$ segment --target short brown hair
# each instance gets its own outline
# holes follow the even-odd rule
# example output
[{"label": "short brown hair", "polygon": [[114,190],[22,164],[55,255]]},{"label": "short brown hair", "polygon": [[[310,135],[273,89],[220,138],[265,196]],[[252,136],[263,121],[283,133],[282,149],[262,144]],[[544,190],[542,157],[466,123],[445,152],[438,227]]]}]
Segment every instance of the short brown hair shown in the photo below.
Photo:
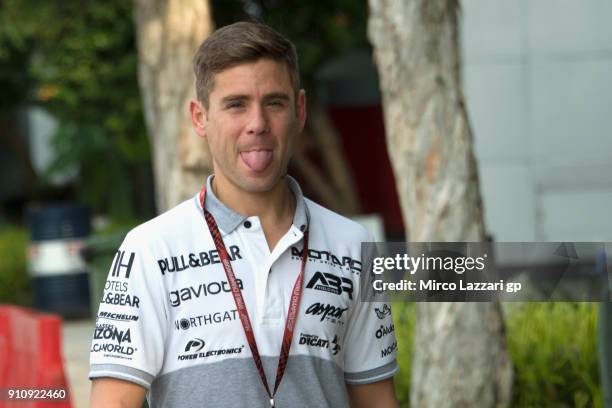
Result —
[{"label": "short brown hair", "polygon": [[300,82],[297,53],[294,45],[286,38],[279,33],[263,23],[249,22],[238,22],[219,29],[209,36],[200,46],[194,57],[193,63],[196,79],[196,92],[198,100],[208,106],[208,98],[213,86],[214,75],[224,70],[243,63],[254,62],[263,58],[268,58],[286,65],[296,95],[300,88]]}]

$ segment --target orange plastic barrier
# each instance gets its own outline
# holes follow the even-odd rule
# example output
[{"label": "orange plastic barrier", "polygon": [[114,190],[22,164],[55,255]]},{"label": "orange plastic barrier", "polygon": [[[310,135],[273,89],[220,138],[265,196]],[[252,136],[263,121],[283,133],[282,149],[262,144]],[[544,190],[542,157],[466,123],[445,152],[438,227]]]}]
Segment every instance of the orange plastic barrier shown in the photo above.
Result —
[{"label": "orange plastic barrier", "polygon": [[56,315],[41,313],[25,308],[0,304],[0,408],[37,408],[41,407],[72,408],[63,364],[61,341],[61,318]]}]

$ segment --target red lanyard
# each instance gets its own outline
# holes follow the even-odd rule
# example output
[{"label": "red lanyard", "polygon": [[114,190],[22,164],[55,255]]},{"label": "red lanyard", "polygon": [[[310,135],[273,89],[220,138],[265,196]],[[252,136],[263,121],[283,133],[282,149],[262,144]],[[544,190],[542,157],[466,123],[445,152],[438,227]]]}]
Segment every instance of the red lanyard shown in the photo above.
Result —
[{"label": "red lanyard", "polygon": [[204,186],[200,193],[200,202],[206,221],[225,271],[236,306],[252,355],[255,364],[257,368],[262,382],[270,399],[270,405],[274,408],[274,397],[284,374],[292,341],[293,333],[296,325],[299,306],[303,288],[304,273],[308,250],[308,230],[304,231],[303,250],[300,272],[294,284],[282,341],[274,388],[271,393],[265,374],[245,302],[233,271],[228,253],[215,220],[211,213],[205,209],[205,202],[206,190]]}]

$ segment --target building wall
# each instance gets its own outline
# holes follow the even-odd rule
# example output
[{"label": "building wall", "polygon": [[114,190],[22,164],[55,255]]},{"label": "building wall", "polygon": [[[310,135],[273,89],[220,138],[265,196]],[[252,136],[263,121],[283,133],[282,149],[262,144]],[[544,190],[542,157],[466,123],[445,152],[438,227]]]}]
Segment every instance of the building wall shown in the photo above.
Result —
[{"label": "building wall", "polygon": [[462,0],[462,39],[464,88],[476,143],[488,228],[497,241],[612,241],[612,26],[609,22],[612,15],[612,2],[606,0]]}]

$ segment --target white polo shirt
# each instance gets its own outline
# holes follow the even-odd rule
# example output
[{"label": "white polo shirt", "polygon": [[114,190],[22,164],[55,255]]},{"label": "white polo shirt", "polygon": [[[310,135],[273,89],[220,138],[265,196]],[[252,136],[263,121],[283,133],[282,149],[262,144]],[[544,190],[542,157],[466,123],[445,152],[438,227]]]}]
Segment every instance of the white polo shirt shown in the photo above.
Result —
[{"label": "white polo shirt", "polygon": [[[111,377],[133,382],[149,389],[147,396],[151,407],[190,407],[203,405],[217,407],[268,407],[268,399],[252,357],[225,274],[196,196],[131,231],[126,237],[113,261],[98,314],[90,358],[91,367],[90,378]],[[270,253],[258,216],[245,217],[229,209],[214,196],[208,179],[206,207],[216,219],[246,303],[269,384],[274,384],[284,327],[293,286],[300,269],[304,229],[309,228],[309,248],[304,280],[304,288],[286,371],[275,399],[278,406],[303,407],[348,407],[345,383],[364,384],[389,378],[397,372],[396,353],[397,345],[389,305],[360,302],[361,242],[373,240],[363,227],[304,198],[297,182],[287,176],[289,185],[296,198],[296,209],[292,225]]]}]

